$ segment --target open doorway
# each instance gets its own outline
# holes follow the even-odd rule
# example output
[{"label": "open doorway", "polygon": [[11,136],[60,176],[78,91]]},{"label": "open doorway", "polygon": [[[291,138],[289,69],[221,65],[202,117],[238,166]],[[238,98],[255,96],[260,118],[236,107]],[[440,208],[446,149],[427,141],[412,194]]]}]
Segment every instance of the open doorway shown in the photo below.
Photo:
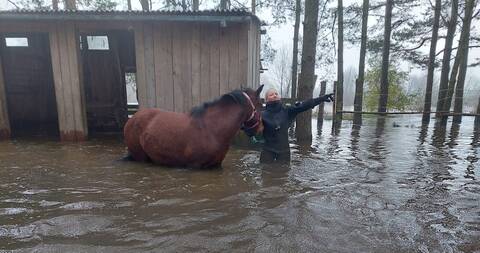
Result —
[{"label": "open doorway", "polygon": [[0,34],[1,46],[0,51],[2,59],[8,112],[13,137],[34,136],[59,136],[58,119],[52,68],[48,33],[31,33],[17,34]]},{"label": "open doorway", "polygon": [[88,125],[90,133],[121,132],[128,118],[128,94],[132,87],[132,74],[134,75],[136,71],[135,66],[135,57],[134,36],[132,32],[124,31],[104,31],[106,32],[84,33],[80,35],[83,67],[84,85],[85,89]]}]

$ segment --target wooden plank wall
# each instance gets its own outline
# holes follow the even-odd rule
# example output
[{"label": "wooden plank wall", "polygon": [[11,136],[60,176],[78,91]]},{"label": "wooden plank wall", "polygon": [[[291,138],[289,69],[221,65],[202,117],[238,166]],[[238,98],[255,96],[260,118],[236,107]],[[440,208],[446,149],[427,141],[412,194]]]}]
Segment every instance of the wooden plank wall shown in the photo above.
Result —
[{"label": "wooden plank wall", "polygon": [[232,90],[244,87],[253,87],[253,74],[255,67],[252,67],[252,77],[249,77],[249,64],[253,64],[255,60],[249,58],[250,49],[256,47],[256,37],[250,36],[250,23],[227,23],[227,27],[221,27],[219,22],[204,23],[176,22],[150,22],[136,25],[135,33],[137,72],[137,84],[140,107],[155,107],[178,112],[188,112],[192,107],[213,99]]},{"label": "wooden plank wall", "polygon": [[59,22],[52,26],[50,32],[50,49],[51,53],[55,87],[60,135],[61,141],[81,141],[86,139],[88,133],[84,92],[82,80],[82,65],[80,61],[79,42],[77,28],[73,22]]},{"label": "wooden plank wall", "polygon": [[260,44],[261,46],[260,39],[261,37],[260,32],[259,25],[256,21],[252,21],[248,26],[247,44],[248,56],[247,62],[248,68],[247,79],[248,87],[252,88],[256,88],[259,86],[260,78]]},{"label": "wooden plank wall", "polygon": [[3,73],[3,69],[1,55],[0,56],[0,140],[8,139],[10,136],[11,131],[9,121],[7,106],[6,94],[4,78]]}]

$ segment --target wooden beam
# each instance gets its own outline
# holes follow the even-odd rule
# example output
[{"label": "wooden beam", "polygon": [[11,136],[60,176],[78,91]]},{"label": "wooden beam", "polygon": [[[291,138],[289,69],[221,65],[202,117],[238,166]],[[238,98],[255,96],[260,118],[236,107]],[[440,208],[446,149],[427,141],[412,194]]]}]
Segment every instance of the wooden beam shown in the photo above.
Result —
[{"label": "wooden beam", "polygon": [[86,118],[86,113],[82,74],[80,59],[78,32],[73,22],[62,22],[55,25],[50,31],[50,48],[57,106],[60,135],[61,141],[82,141],[86,139],[88,135],[88,128]]},{"label": "wooden beam", "polygon": [[192,36],[191,45],[191,83],[191,107],[200,105],[201,101],[201,72],[200,74],[201,68],[201,64],[200,60],[201,54],[200,42],[201,44],[200,35],[200,24],[198,22],[190,26]]},{"label": "wooden beam", "polygon": [[239,65],[239,30],[237,25],[233,24],[227,27],[228,33],[226,41],[228,44],[228,60],[229,58],[228,66],[229,64],[228,71],[228,88],[227,92],[237,89],[241,88],[239,73],[240,72]]},{"label": "wooden beam", "polygon": [[154,108],[160,106],[157,102],[156,90],[155,61],[154,48],[154,44],[153,23],[145,23],[143,33],[144,37],[144,41],[145,57],[144,55],[145,63],[145,77],[147,105],[150,108]]},{"label": "wooden beam", "polygon": [[173,84],[172,45],[172,24],[162,22],[154,25],[154,45],[156,84],[156,92],[158,107],[165,110],[174,111],[174,89]]},{"label": "wooden beam", "polygon": [[220,94],[224,94],[230,91],[229,78],[229,47],[232,45],[229,45],[229,32],[230,32],[228,27],[220,27],[219,46],[219,51],[220,63],[219,67],[220,83]]},{"label": "wooden beam", "polygon": [[192,54],[191,41],[192,37],[190,25],[185,23],[179,23],[174,25],[173,30],[173,62],[175,106],[175,112],[187,112],[192,107],[191,100],[192,95],[191,84],[192,67],[191,62]]},{"label": "wooden beam", "polygon": [[138,24],[135,29],[134,35],[135,39],[135,44],[136,66],[136,83],[138,98],[139,106],[142,108],[148,107],[147,94],[146,76],[145,55],[145,50],[144,35],[143,24]]},{"label": "wooden beam", "polygon": [[3,72],[3,68],[1,56],[0,54],[0,140],[9,139],[11,134],[7,105],[6,96],[5,84]]},{"label": "wooden beam", "polygon": [[210,99],[220,96],[221,92],[220,85],[221,87],[220,78],[220,26],[217,24],[213,24],[209,30],[211,32],[208,41],[210,47],[210,51],[209,55],[210,59],[209,66],[209,76],[210,80],[209,89],[209,93]]},{"label": "wooden beam", "polygon": [[47,32],[52,25],[54,25],[54,23],[50,22],[43,22],[21,21],[0,21],[0,32],[5,33],[17,33],[38,32]]},{"label": "wooden beam", "polygon": [[212,25],[208,24],[201,24],[200,41],[200,98],[202,102],[209,101],[211,98],[213,90],[209,91],[212,84],[210,76],[210,67],[211,69],[210,58],[213,51],[211,49],[211,39],[215,30],[213,29]]},{"label": "wooden beam", "polygon": [[238,72],[239,70],[239,82],[242,87],[252,87],[248,85],[248,72],[249,74],[248,67],[248,38],[249,38],[248,34],[249,28],[248,24],[240,24],[239,27],[239,65]]}]

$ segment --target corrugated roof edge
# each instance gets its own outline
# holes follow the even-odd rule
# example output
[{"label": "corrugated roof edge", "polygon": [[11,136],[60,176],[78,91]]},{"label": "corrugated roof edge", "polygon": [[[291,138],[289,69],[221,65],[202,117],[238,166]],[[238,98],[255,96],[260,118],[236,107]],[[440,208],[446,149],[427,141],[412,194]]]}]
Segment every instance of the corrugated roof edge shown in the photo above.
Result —
[{"label": "corrugated roof edge", "polygon": [[[139,10],[62,10],[44,9],[40,10],[22,9],[17,9],[15,10],[0,10],[0,19],[18,20],[21,19],[49,19],[53,20],[58,19],[64,20],[69,19],[73,20],[94,17],[94,19],[122,19],[145,20],[158,19],[181,20],[187,20],[208,21],[210,17],[220,17],[232,20],[242,21],[244,17],[252,18],[260,23],[260,19],[255,15],[245,9],[232,9],[228,10],[222,9],[217,9],[193,11],[192,10],[182,11],[158,10],[147,11]],[[164,17],[174,17],[177,16],[180,18],[161,18]]]}]

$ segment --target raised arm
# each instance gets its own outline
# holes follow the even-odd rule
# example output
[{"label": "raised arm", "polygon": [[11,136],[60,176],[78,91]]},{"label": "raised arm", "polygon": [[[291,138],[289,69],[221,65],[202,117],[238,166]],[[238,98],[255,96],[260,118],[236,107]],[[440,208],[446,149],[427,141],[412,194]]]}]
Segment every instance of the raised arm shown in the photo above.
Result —
[{"label": "raised arm", "polygon": [[288,113],[291,118],[296,116],[298,114],[311,109],[323,102],[330,102],[334,100],[334,98],[333,94],[326,94],[328,95],[321,96],[316,98],[310,99],[300,102],[294,103],[296,104],[288,107],[287,106]]}]

